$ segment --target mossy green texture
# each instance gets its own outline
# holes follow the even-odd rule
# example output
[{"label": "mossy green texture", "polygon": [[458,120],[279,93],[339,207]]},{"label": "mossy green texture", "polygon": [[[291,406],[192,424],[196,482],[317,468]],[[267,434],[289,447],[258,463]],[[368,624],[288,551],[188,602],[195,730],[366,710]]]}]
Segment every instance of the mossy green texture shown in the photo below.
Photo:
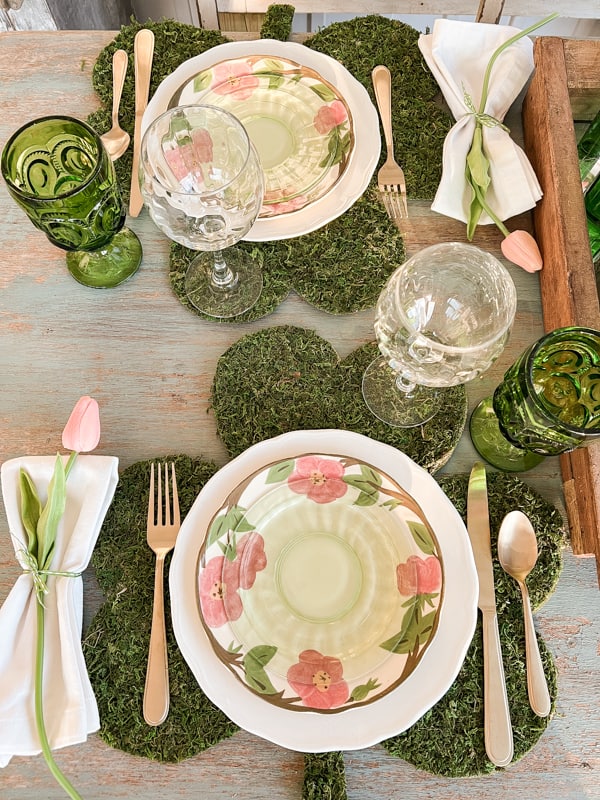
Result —
[{"label": "mossy green texture", "polygon": [[[146,542],[145,526],[150,462],[137,462],[123,472],[91,561],[107,600],[94,618],[84,641],[84,654],[100,712],[101,723],[100,736],[109,744],[130,753],[162,761],[175,762],[194,755],[236,732],[237,727],[205,698],[177,648],[167,612],[167,636],[170,662],[171,708],[166,722],[154,729],[146,725],[141,714],[151,617],[154,557]],[[424,770],[449,777],[461,777],[489,772],[495,769],[485,755],[483,731],[483,663],[480,622],[460,672],[447,694],[405,733],[382,742],[388,751]],[[540,557],[527,582],[535,609],[553,592],[561,570],[561,554],[565,533],[559,512],[516,476],[488,472],[489,501],[493,553],[501,520],[509,510],[521,509],[529,515],[537,532]],[[552,718],[537,718],[529,708],[526,686],[524,636],[520,596],[515,583],[494,562],[499,623],[517,760],[536,744]],[[345,799],[345,784],[342,753],[306,755],[303,800],[320,798]],[[186,514],[200,489],[217,468],[209,462],[180,455],[164,457],[176,463],[181,511]],[[461,515],[465,516],[468,475],[440,476],[438,481]],[[554,708],[556,697],[556,670],[550,652],[540,639],[540,648]]]},{"label": "mossy green texture", "polygon": [[351,430],[397,447],[430,472],[440,469],[454,451],[463,430],[466,418],[466,395],[463,385],[444,390],[445,398],[440,413],[422,426],[407,429],[390,427],[373,416],[364,403],[361,388],[363,372],[379,351],[374,343],[367,343],[341,361],[328,342],[312,331],[292,326],[280,326],[249,334],[240,339],[225,352],[218,362],[212,388],[212,404],[217,423],[217,431],[231,458],[255,443],[292,430],[334,428]]},{"label": "mossy green texture", "polygon": [[268,7],[260,32],[260,37],[264,39],[274,39],[282,41],[289,39],[291,32],[293,19],[295,11],[294,6],[286,4],[275,4]]},{"label": "mossy green texture", "polygon": [[[514,742],[514,761],[522,757],[538,742],[554,714],[557,691],[557,672],[551,653],[538,635],[538,641],[552,702],[551,716],[544,718],[537,717],[529,706],[525,662],[525,636],[521,598],[517,583],[502,570],[497,559],[497,536],[501,521],[510,510],[519,509],[529,516],[536,532],[539,551],[538,561],[527,581],[533,608],[538,608],[554,591],[562,566],[562,551],[566,535],[560,512],[516,476],[495,472],[487,472],[489,508],[497,610]],[[463,777],[492,772],[496,767],[487,759],[484,743],[482,625],[479,617],[475,634],[457,679],[441,700],[406,732],[382,743],[392,755],[400,757],[427,771],[451,777]],[[440,475],[438,481],[465,521],[468,481],[468,475]]]}]

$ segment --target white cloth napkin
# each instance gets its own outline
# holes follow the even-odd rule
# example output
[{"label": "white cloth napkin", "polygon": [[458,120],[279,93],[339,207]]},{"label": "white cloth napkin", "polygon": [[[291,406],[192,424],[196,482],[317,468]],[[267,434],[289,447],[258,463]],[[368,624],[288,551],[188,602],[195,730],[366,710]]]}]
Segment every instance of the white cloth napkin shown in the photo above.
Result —
[{"label": "white cloth napkin", "polygon": [[[471,198],[471,190],[464,176],[467,155],[471,146],[476,119],[465,103],[465,91],[470,95],[475,109],[479,109],[486,67],[495,49],[520,31],[515,27],[437,19],[431,34],[419,36],[419,47],[457,121],[446,137],[443,150],[443,174],[431,209],[445,215],[466,222]],[[488,204],[502,221],[534,207],[543,194],[536,175],[524,152],[499,125],[488,127],[483,125],[483,150],[490,162],[491,184],[486,197]],[[492,70],[485,112],[501,122],[534,69],[532,40],[528,37],[523,37],[505,50],[497,59]],[[488,224],[493,221],[484,211],[479,223]]]},{"label": "white cloth napkin", "polygon": [[[86,740],[88,734],[100,728],[96,701],[89,680],[81,647],[83,608],[82,577],[48,576],[49,593],[45,597],[45,637],[43,691],[44,718],[50,746],[54,749]],[[0,766],[6,766],[13,755],[33,755],[41,752],[34,711],[34,688],[36,633],[36,597],[31,573],[23,572],[16,581],[0,610]],[[118,481],[118,458],[79,454],[68,478],[66,510],[58,529],[51,570],[79,573],[87,566]],[[3,497],[12,540],[20,565],[25,565],[20,554],[26,540],[20,517],[19,469],[24,466],[34,482],[42,503],[46,500],[47,489],[54,467],[55,457],[34,456],[17,458],[3,463],[0,472]]]}]

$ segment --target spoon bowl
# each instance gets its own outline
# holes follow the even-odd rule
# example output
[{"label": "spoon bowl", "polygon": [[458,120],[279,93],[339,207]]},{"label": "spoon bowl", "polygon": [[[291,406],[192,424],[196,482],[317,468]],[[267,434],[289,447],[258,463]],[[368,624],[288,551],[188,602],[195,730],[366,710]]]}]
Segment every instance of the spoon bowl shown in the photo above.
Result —
[{"label": "spoon bowl", "polygon": [[526,579],[536,563],[538,555],[537,538],[533,527],[528,517],[520,511],[516,510],[507,514],[502,521],[498,536],[498,557],[501,565],[505,572],[516,580],[519,585],[522,597],[525,628],[527,678],[528,692],[531,709],[540,717],[546,717],[551,711],[551,702],[537,641]]},{"label": "spoon bowl", "polygon": [[113,94],[112,117],[112,125],[111,129],[100,137],[107,152],[113,162],[125,153],[130,143],[130,137],[129,133],[120,127],[118,120],[118,114],[128,61],[128,56],[126,50],[116,50],[113,56]]}]

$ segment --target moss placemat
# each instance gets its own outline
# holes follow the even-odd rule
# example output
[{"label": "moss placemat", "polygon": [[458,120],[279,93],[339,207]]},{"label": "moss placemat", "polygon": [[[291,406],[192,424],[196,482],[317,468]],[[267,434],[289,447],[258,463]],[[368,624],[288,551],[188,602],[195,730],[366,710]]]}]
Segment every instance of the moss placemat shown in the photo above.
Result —
[{"label": "moss placemat", "polygon": [[[167,637],[170,663],[171,705],[168,718],[160,727],[149,727],[142,718],[142,702],[151,618],[154,557],[146,543],[146,512],[150,462],[139,462],[123,471],[91,561],[107,599],[90,625],[84,644],[84,654],[100,712],[100,737],[109,744],[130,753],[172,763],[191,756],[232,735],[238,728],[207,700],[179,652],[167,612]],[[450,776],[474,775],[495,769],[485,756],[483,733],[483,703],[481,631],[480,622],[461,671],[447,694],[409,730],[382,743],[391,755],[398,756],[429,772]],[[530,516],[537,533],[540,558],[528,581],[534,608],[552,593],[560,572],[564,533],[560,513],[516,476],[490,472],[488,478],[493,550],[500,522],[507,511],[520,508]],[[500,630],[515,739],[516,760],[537,743],[549,721],[535,716],[527,704],[524,639],[521,602],[516,584],[494,565]],[[341,800],[346,796],[342,753],[305,756],[304,800],[322,798]],[[215,471],[214,464],[180,455],[166,457],[175,461],[182,514],[186,514],[201,487]],[[467,475],[439,477],[439,483],[462,515],[466,512]],[[549,651],[539,642],[554,708],[556,693],[556,672]],[[170,603],[166,582],[166,608]]]},{"label": "moss placemat", "polygon": [[[266,271],[262,298],[252,310],[225,322],[247,322],[272,312],[293,289],[311,304],[331,313],[347,313],[373,306],[386,279],[406,257],[401,235],[385,214],[373,179],[364,196],[339,218],[318,231],[286,241],[245,245]],[[418,31],[401,22],[371,15],[344,23],[337,23],[314,35],[306,42],[307,46],[336,58],[362,83],[373,99],[370,71],[376,64],[385,63],[392,72],[394,135],[396,154],[403,160],[409,197],[432,198],[440,179],[443,140],[452,123],[452,117],[436,103],[437,86],[417,47]],[[150,27],[155,35],[155,52],[150,92],[151,96],[161,81],[185,60],[227,40],[219,32],[202,30],[186,24],[168,20],[163,22],[125,25],[114,40],[101,51],[93,71],[93,84],[103,103],[103,108],[88,119],[100,133],[109,129],[112,97],[111,67],[114,50],[120,48],[127,50],[133,65],[133,40],[140,27]],[[183,270],[194,253],[173,245],[170,260],[171,284],[180,301],[196,314],[203,316],[187,302],[182,292]],[[267,14],[261,35],[288,38],[291,6],[273,6]],[[133,72],[130,68],[124,86],[120,117],[124,128],[133,134],[134,85]],[[124,199],[128,198],[132,148],[116,164]]]},{"label": "moss placemat", "polygon": [[442,410],[430,421],[419,427],[406,429],[392,427],[375,418],[364,403],[361,387],[363,372],[379,352],[375,343],[367,343],[341,361],[329,343],[313,331],[291,326],[277,326],[242,337],[224,353],[217,364],[212,391],[212,404],[217,423],[217,431],[231,458],[257,442],[293,430],[315,428],[348,429],[397,447],[430,472],[440,469],[451,456],[463,431],[467,411],[466,394],[463,385],[444,390]]}]

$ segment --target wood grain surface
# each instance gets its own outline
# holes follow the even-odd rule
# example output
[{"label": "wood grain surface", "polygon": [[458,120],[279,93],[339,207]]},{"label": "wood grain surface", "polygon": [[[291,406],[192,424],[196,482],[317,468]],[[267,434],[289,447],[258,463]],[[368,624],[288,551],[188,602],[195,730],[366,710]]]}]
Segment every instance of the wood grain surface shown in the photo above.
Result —
[{"label": "wood grain surface", "polygon": [[[336,318],[313,309],[293,293],[274,314],[255,323],[242,325],[205,322],[183,307],[170,290],[168,278],[168,240],[155,228],[145,211],[130,224],[143,241],[144,257],[140,271],[128,282],[110,291],[82,288],[67,274],[63,255],[35,229],[1,186],[0,351],[0,461],[24,454],[50,454],[60,447],[60,433],[78,396],[93,394],[100,403],[103,431],[98,453],[119,456],[121,468],[135,461],[180,452],[225,463],[226,455],[217,437],[208,399],[217,358],[242,335],[273,325],[289,324],[312,328],[332,343],[342,357],[372,337],[373,311]],[[574,558],[568,547],[558,590],[536,616],[537,626],[555,656],[559,672],[559,701],[556,715],[536,748],[518,763],[487,777],[452,780],[429,775],[375,747],[346,754],[349,800],[418,799],[470,800],[495,796],[545,800],[580,800],[599,797],[598,782],[600,731],[598,649],[600,603],[594,559]],[[303,757],[243,732],[181,765],[163,765],[111,749],[94,734],[86,743],[56,752],[56,758],[86,800],[165,797],[210,800],[301,800]],[[0,144],[30,118],[58,112],[83,117],[98,105],[89,76],[98,51],[115,36],[112,32],[88,32],[36,32],[0,34]],[[467,387],[470,407],[491,391],[516,355],[543,332],[538,278],[508,264],[519,295],[517,318],[509,346],[489,372]],[[1,800],[57,800],[65,795],[48,773],[43,757],[14,759],[0,774]],[[433,214],[425,203],[412,203],[405,233],[409,254],[436,241],[464,240],[464,225]],[[523,478],[564,511],[558,459],[549,459]],[[0,603],[4,600],[18,574],[3,507],[0,511]],[[466,433],[445,472],[468,472],[476,456]],[[90,571],[85,576],[85,625],[101,600]],[[501,258],[496,228],[479,228],[475,243]],[[529,214],[510,222],[510,228],[530,226]],[[518,137],[519,117],[509,124]]]}]

